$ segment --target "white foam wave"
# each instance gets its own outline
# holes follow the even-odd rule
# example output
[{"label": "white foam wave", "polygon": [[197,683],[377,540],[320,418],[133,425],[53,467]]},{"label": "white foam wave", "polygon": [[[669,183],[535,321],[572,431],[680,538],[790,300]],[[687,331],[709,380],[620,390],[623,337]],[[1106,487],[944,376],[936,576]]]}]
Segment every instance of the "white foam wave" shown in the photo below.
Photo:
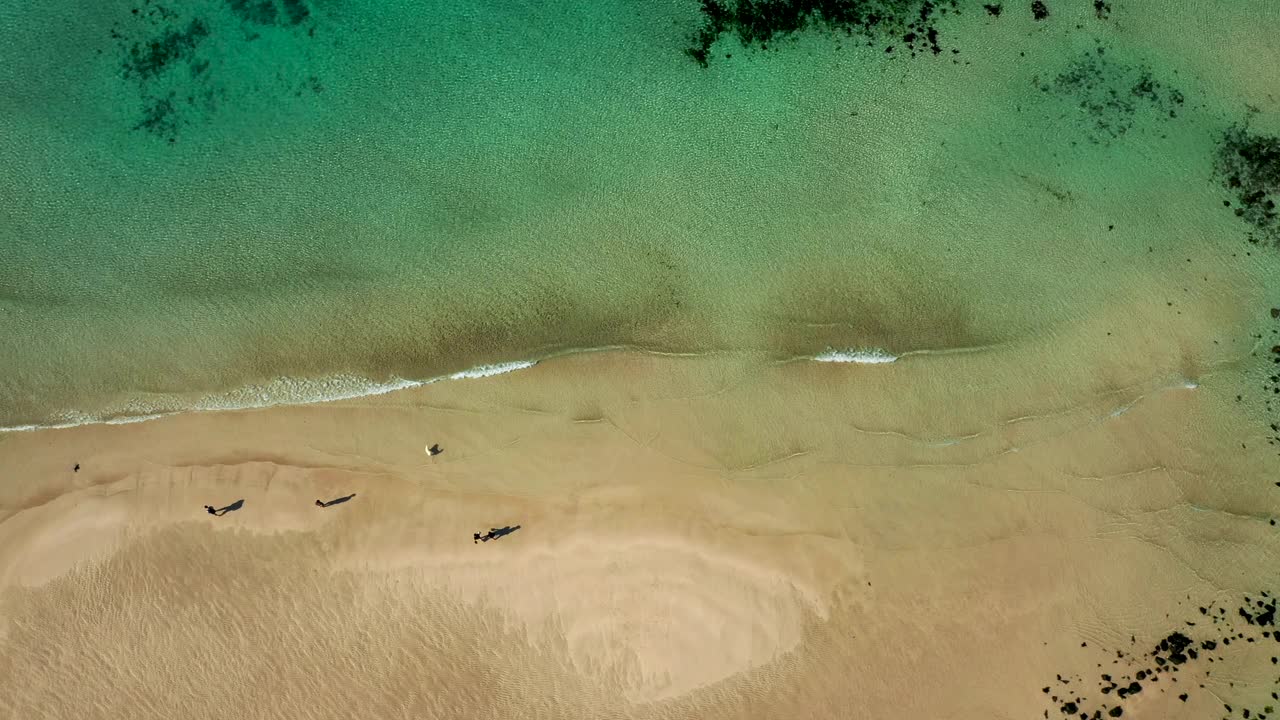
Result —
[{"label": "white foam wave", "polygon": [[0,427],[0,433],[9,432],[23,432],[47,429],[66,429],[88,424],[100,424],[119,425],[143,422],[156,419],[170,415],[175,413],[169,412],[152,413],[137,415],[113,415],[101,418],[76,412],[65,412],[57,415],[55,421],[45,424],[30,424],[18,426]]},{"label": "white foam wave", "polygon": [[327,402],[385,394],[393,391],[418,387],[428,383],[395,378],[382,383],[354,375],[339,375],[319,379],[280,378],[264,384],[247,386],[223,393],[203,397],[191,405],[192,409],[209,411],[260,408],[282,405],[292,405]]},{"label": "white foam wave", "polygon": [[230,391],[193,398],[179,395],[157,396],[134,400],[93,415],[74,411],[59,413],[51,423],[0,427],[0,432],[23,432],[47,429],[63,429],[92,424],[124,424],[148,421],[188,411],[222,411],[329,402],[380,395],[449,380],[480,379],[536,366],[537,361],[514,361],[505,363],[483,365],[425,380],[412,380],[396,378],[381,382],[353,375],[342,375],[313,379],[282,377],[266,383],[241,387]]},{"label": "white foam wave", "polygon": [[483,365],[454,373],[448,376],[449,380],[476,379],[498,375],[532,367],[537,364],[537,361],[517,361],[506,363]]},{"label": "white foam wave", "polygon": [[829,348],[811,359],[821,362],[867,364],[882,364],[895,362],[899,358],[880,349],[857,349],[839,350]]}]

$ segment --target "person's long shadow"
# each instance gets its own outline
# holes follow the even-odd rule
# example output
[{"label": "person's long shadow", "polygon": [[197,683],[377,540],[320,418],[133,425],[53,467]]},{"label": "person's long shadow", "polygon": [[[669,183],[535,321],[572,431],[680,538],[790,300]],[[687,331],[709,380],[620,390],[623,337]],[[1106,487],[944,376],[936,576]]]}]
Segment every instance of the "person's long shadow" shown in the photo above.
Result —
[{"label": "person's long shadow", "polygon": [[479,533],[473,533],[473,542],[486,542],[500,538],[510,534],[520,529],[520,525],[508,526],[501,528],[491,528],[489,532],[483,535]]},{"label": "person's long shadow", "polygon": [[356,492],[344,497],[340,497],[326,502],[318,499],[316,501],[316,505],[323,508],[338,504],[347,502],[356,496]]},{"label": "person's long shadow", "polygon": [[216,509],[212,506],[206,505],[205,508],[208,513],[216,516],[220,516],[232,511],[238,510],[242,508],[244,504],[244,499],[240,499],[222,508]]}]

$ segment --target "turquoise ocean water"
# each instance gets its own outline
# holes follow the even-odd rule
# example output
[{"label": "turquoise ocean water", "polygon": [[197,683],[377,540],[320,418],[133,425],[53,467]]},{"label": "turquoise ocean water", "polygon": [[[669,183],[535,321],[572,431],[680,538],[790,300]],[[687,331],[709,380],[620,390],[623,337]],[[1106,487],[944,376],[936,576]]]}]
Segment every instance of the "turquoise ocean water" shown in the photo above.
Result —
[{"label": "turquoise ocean water", "polygon": [[869,30],[828,24],[817,11],[794,33],[709,21],[719,4],[691,0],[568,2],[367,2],[352,0],[0,2],[0,427],[54,424],[208,405],[299,401],[579,348],[626,345],[676,352],[752,350],[780,357],[820,354],[829,348],[880,348],[889,353],[985,346],[1049,331],[1104,304],[1132,276],[1189,253],[1246,283],[1273,284],[1276,255],[1264,218],[1234,214],[1244,195],[1214,170],[1228,129],[1244,127],[1255,139],[1277,134],[1278,8],[1271,2],[1240,0],[1209,9],[1165,2],[1050,2],[1038,21],[1028,5],[933,4],[913,31],[925,2],[844,3],[885,18]]}]

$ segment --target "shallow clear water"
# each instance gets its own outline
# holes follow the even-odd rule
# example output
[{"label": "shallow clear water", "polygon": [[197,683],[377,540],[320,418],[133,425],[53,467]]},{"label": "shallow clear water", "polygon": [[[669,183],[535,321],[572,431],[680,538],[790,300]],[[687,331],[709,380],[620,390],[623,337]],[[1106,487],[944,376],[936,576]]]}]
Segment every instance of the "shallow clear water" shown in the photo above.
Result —
[{"label": "shallow clear water", "polygon": [[1210,17],[1195,8],[1152,2],[1119,3],[1102,19],[1088,2],[1052,3],[1045,21],[1010,3],[997,18],[975,4],[935,18],[942,52],[814,27],[747,48],[730,32],[713,44],[704,68],[685,52],[704,19],[696,2],[490,3],[315,0],[75,3],[61,0],[41,5],[0,2],[0,198],[0,368],[0,426],[172,409],[249,385],[304,398],[326,394],[299,380],[342,377],[427,379],[475,365],[619,343],[671,351],[751,350],[782,357],[876,347],[890,354],[996,345],[1053,329],[1104,304],[1136,275],[1158,276],[1184,255],[1243,286],[1274,287],[1275,250],[1247,244],[1248,227],[1221,205],[1232,197],[1211,174],[1222,131],[1247,118],[1259,132],[1280,128],[1266,70],[1280,63],[1270,37],[1280,18],[1268,2],[1235,2]]}]

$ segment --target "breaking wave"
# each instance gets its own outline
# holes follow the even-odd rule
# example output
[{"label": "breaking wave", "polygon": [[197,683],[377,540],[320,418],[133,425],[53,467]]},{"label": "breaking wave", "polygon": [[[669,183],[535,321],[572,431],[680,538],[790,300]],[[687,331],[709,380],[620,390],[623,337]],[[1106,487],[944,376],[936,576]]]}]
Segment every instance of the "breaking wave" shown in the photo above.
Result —
[{"label": "breaking wave", "polygon": [[880,349],[839,350],[828,348],[829,349],[813,357],[814,361],[836,363],[874,364],[882,364],[895,362],[899,358]]},{"label": "breaking wave", "polygon": [[58,413],[49,423],[0,427],[0,432],[14,432],[68,428],[91,424],[123,424],[146,421],[190,411],[215,411],[249,409],[328,402],[379,395],[445,381],[486,378],[532,367],[539,361],[524,360],[504,363],[482,365],[426,380],[412,380],[396,378],[381,382],[353,375],[340,375],[314,379],[281,377],[266,383],[244,386],[230,391],[197,397],[174,395],[154,396],[133,400],[122,406],[93,414],[71,411]]}]

